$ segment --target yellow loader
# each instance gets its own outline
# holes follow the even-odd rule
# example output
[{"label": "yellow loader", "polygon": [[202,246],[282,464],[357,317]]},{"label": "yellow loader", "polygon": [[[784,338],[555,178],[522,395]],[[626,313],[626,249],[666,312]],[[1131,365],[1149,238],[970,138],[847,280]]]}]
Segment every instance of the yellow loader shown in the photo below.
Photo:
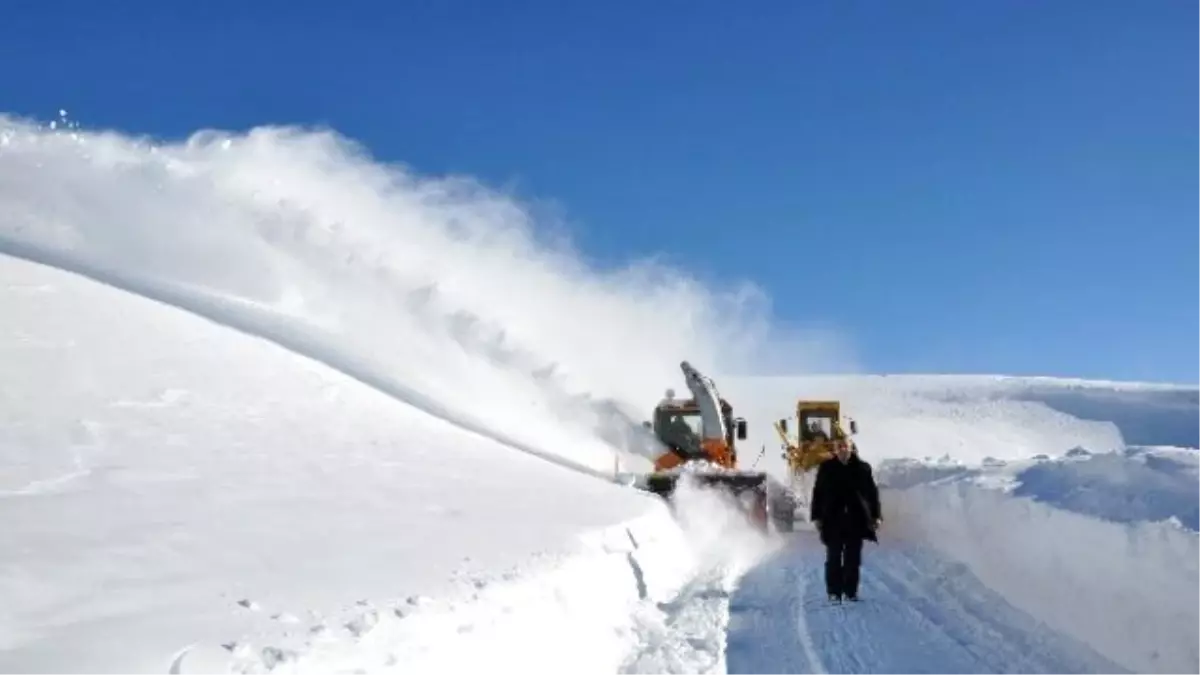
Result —
[{"label": "yellow loader", "polygon": [[807,520],[803,510],[807,505],[811,490],[806,474],[826,460],[832,458],[837,448],[848,444],[853,453],[857,449],[851,436],[858,433],[857,423],[852,419],[842,418],[840,401],[828,400],[800,400],[796,403],[796,416],[798,424],[797,437],[794,442],[788,435],[788,419],[781,419],[774,424],[783,444],[782,458],[787,462],[790,486],[795,509],[795,520]]}]

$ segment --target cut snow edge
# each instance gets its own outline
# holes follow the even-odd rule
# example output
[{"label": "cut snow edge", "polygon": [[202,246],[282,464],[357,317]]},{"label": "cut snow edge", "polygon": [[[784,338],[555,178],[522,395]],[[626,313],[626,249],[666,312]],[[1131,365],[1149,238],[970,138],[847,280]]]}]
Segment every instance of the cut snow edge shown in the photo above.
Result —
[{"label": "cut snow edge", "polygon": [[887,491],[884,506],[889,535],[922,542],[965,565],[976,577],[1018,609],[1087,644],[1106,657],[1135,672],[1196,672],[1200,667],[1200,647],[1195,639],[1200,630],[1198,559],[1200,555],[1200,536],[1170,522],[1119,524],[1076,513],[964,480]]},{"label": "cut snow edge", "polygon": [[[724,625],[719,619],[701,639],[679,639],[667,649],[650,642],[671,640],[664,625],[665,614],[680,609],[673,604],[694,599],[697,576],[705,571],[696,548],[664,505],[620,524],[581,533],[566,553],[533,555],[522,567],[460,579],[460,591],[438,596],[364,600],[338,614],[307,623],[293,619],[291,625],[222,644],[198,644],[182,648],[170,662],[170,673],[223,672],[397,671],[456,672],[519,664],[524,672],[560,673],[564,663],[582,665],[585,672],[623,672],[632,667],[654,671],[672,669],[663,659],[688,662],[688,651],[700,652],[693,657],[711,671],[723,668],[723,653],[714,658],[709,652],[723,650]],[[715,578],[700,578],[700,583],[729,584],[733,574]]]}]

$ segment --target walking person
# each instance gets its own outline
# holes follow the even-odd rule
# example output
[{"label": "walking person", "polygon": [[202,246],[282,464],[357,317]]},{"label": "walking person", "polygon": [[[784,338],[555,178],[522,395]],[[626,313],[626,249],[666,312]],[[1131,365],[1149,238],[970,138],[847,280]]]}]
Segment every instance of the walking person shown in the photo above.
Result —
[{"label": "walking person", "polygon": [[817,528],[826,550],[825,576],[826,590],[831,600],[840,602],[843,598],[857,600],[862,553],[864,540],[878,541],[876,535],[881,518],[881,510],[877,486],[873,478],[871,466],[848,447],[849,443],[840,443],[833,457],[819,464],[812,495],[810,519]]}]

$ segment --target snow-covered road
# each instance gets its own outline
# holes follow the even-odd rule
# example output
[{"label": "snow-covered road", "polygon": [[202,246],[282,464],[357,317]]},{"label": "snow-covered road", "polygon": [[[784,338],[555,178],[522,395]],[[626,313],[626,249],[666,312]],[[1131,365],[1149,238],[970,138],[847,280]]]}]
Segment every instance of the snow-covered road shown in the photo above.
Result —
[{"label": "snow-covered road", "polygon": [[745,575],[731,599],[726,658],[728,673],[777,672],[816,673],[921,672],[1120,672],[1124,670],[1073,639],[1059,634],[1012,607],[961,566],[910,544],[884,539],[880,545],[866,545],[859,603],[834,605],[825,598],[823,582],[823,549],[812,532],[797,532],[790,545]]}]

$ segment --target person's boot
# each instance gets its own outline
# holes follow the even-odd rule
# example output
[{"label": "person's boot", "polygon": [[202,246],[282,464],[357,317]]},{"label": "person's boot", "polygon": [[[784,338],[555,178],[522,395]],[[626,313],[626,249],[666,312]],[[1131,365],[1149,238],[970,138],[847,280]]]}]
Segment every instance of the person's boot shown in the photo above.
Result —
[{"label": "person's boot", "polygon": [[839,593],[834,593],[830,592],[828,597],[829,597],[830,602],[835,603],[842,603],[842,595]]},{"label": "person's boot", "polygon": [[842,579],[842,587],[843,593],[848,600],[853,601],[858,601],[857,595],[859,588],[861,571],[860,567],[860,563],[856,556],[845,569]]}]

